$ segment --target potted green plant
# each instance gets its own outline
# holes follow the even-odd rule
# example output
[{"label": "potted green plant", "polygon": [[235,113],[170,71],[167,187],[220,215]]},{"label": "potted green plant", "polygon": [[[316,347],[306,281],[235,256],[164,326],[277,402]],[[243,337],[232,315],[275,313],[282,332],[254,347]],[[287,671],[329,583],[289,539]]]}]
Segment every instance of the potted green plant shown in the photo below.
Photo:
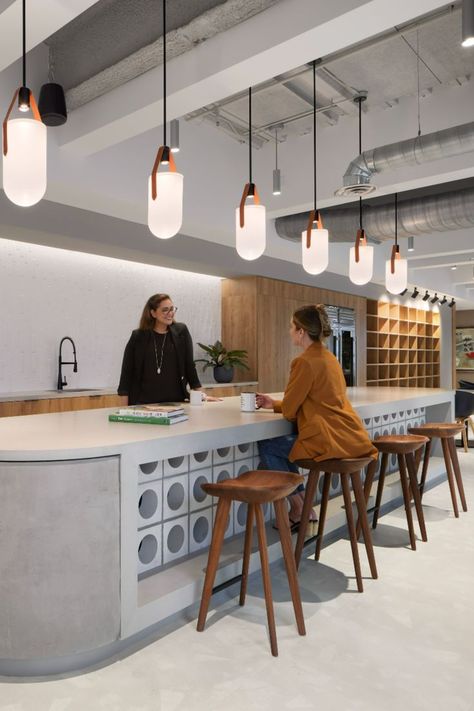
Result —
[{"label": "potted green plant", "polygon": [[194,362],[200,362],[205,364],[203,370],[212,367],[215,381],[221,383],[231,382],[234,374],[234,367],[237,367],[249,370],[249,367],[246,362],[248,355],[246,350],[227,350],[219,340],[213,344],[206,345],[198,343],[199,347],[207,354],[208,358],[198,359]]}]

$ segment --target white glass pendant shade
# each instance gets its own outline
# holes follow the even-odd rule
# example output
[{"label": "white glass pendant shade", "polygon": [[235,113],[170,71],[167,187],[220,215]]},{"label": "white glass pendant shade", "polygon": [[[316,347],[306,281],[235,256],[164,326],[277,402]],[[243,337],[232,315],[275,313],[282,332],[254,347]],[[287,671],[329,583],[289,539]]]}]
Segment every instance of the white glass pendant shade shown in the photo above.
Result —
[{"label": "white glass pendant shade", "polygon": [[265,206],[258,204],[245,204],[244,209],[244,226],[240,228],[240,209],[236,208],[236,250],[240,257],[249,261],[257,259],[264,253],[266,245],[266,211]]},{"label": "white glass pendant shade", "polygon": [[369,245],[359,244],[359,261],[356,263],[355,254],[355,247],[350,247],[349,264],[349,277],[352,283],[359,285],[367,284],[372,279],[373,271],[374,247]]},{"label": "white glass pendant shade", "polygon": [[386,261],[385,274],[386,288],[388,292],[397,295],[401,293],[407,286],[407,259],[394,259],[395,268],[394,273],[391,272],[391,261],[390,259]]},{"label": "white glass pendant shade", "polygon": [[309,249],[307,246],[307,231],[302,231],[302,265],[306,272],[313,275],[320,274],[327,268],[328,264],[329,241],[328,236],[328,230],[324,229],[311,229],[311,243]]},{"label": "white glass pendant shade", "polygon": [[156,200],[152,200],[152,180],[150,175],[148,182],[148,226],[153,235],[161,239],[169,239],[178,233],[182,226],[183,208],[183,175],[176,172],[171,171],[167,172],[158,172],[156,176],[157,192]]},{"label": "white glass pendant shade", "polygon": [[27,118],[19,118],[8,121],[7,127],[8,135],[8,152],[3,157],[3,187],[6,195],[14,203],[23,207],[31,206],[39,202],[45,194],[47,185],[47,127],[40,121]]}]

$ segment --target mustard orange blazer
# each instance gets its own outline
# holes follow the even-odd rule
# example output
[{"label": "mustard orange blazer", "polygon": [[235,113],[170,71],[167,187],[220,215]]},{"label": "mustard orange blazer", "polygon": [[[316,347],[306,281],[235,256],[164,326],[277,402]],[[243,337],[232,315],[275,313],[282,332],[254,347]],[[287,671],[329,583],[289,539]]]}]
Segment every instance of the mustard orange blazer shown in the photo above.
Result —
[{"label": "mustard orange blazer", "polygon": [[361,420],[352,407],[346,395],[346,385],[341,367],[335,356],[320,342],[314,342],[299,356],[292,361],[289,380],[282,401],[275,401],[274,412],[281,412],[287,420],[296,421],[298,426],[298,436],[289,456],[290,460],[309,458],[318,461],[336,458],[352,458],[368,456],[377,459],[377,450],[372,444]]}]

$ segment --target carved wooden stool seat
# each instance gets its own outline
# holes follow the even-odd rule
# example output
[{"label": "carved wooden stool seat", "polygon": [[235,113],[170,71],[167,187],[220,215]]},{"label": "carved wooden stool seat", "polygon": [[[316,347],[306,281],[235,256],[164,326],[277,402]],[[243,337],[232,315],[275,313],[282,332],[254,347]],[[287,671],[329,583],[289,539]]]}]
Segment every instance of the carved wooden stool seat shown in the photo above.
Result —
[{"label": "carved wooden stool seat", "polygon": [[296,566],[299,566],[311,510],[313,504],[319,478],[320,472],[324,472],[324,478],[318,529],[316,539],[315,560],[319,560],[323,536],[330,490],[331,475],[336,473],[340,475],[347,521],[358,590],[363,593],[362,577],[352,505],[349,480],[351,480],[360,522],[363,531],[366,550],[372,577],[378,578],[376,565],[360,475],[360,471],[372,461],[368,456],[364,458],[327,460],[318,462],[314,460],[296,460],[296,465],[304,469],[310,469],[309,473],[302,514],[295,551]]},{"label": "carved wooden stool seat", "polygon": [[422,425],[409,428],[409,432],[414,434],[426,436],[427,440],[424,455],[421,479],[419,487],[420,497],[422,497],[426,480],[431,450],[432,442],[433,438],[439,438],[441,442],[449,486],[453,507],[455,517],[459,517],[459,513],[456,494],[456,482],[460,497],[463,511],[467,511],[467,506],[463,484],[455,442],[455,437],[463,430],[464,426],[462,423],[427,423]]},{"label": "carved wooden stool seat", "polygon": [[[381,465],[374,509],[372,527],[376,528],[379,514],[389,455],[393,454],[397,455],[400,479],[411,545],[412,550],[416,550],[416,544],[411,505],[411,496],[413,498],[423,541],[427,541],[426,528],[416,476],[416,466],[414,452],[421,449],[428,441],[426,436],[408,434],[410,435],[388,435],[379,437],[372,442],[382,455]],[[368,501],[376,467],[372,466],[368,470],[364,488],[365,500]]]},{"label": "carved wooden stool seat", "polygon": [[240,606],[245,604],[249,564],[251,550],[254,516],[256,521],[271,650],[273,656],[278,656],[277,644],[267,546],[264,518],[261,504],[273,503],[275,511],[286,570],[299,634],[306,635],[295,562],[293,556],[289,521],[285,500],[304,479],[297,474],[287,472],[259,470],[246,472],[234,479],[227,479],[221,482],[202,484],[203,491],[219,499],[206,572],[197,626],[197,631],[203,631],[216,573],[232,500],[240,501],[248,504],[240,596]]}]

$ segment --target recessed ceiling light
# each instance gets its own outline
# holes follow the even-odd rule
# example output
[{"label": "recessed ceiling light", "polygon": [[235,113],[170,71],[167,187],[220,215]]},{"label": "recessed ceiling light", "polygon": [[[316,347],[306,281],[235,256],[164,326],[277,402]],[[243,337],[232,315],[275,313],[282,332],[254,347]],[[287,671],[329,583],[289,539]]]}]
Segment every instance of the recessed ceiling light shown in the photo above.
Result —
[{"label": "recessed ceiling light", "polygon": [[451,270],[456,270],[457,268],[457,266],[455,265],[451,267]]}]

